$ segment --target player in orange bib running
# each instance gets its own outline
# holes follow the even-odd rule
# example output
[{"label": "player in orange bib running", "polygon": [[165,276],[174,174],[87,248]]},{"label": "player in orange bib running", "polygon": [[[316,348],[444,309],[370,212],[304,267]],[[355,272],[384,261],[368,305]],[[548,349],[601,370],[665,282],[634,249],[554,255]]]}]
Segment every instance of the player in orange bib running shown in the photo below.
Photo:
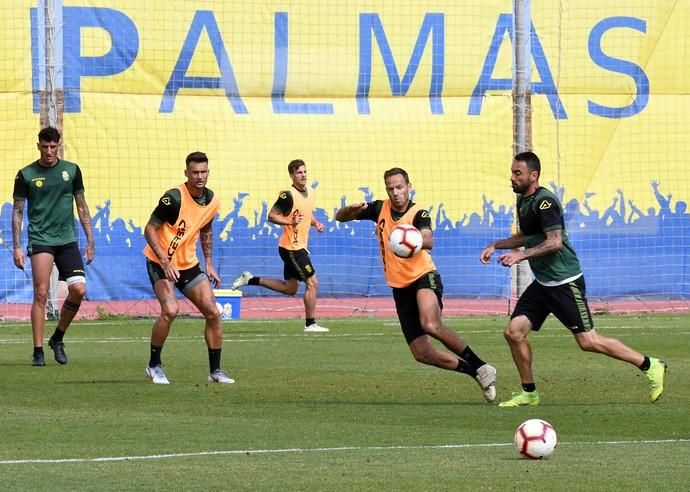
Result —
[{"label": "player in orange bib running", "polygon": [[[350,205],[342,208],[336,214],[336,220],[343,222],[354,220],[370,220],[376,222],[376,233],[387,283],[392,288],[397,312],[401,327],[411,352],[418,362],[466,374],[475,379],[481,388],[485,399],[492,403],[496,397],[496,370],[476,355],[462,338],[444,324],[441,317],[443,284],[429,252],[433,247],[433,236],[430,217],[427,211],[411,201],[410,196],[412,189],[407,172],[400,168],[391,168],[383,174],[388,199]],[[423,238],[422,251],[410,258],[399,258],[388,247],[388,239],[393,228],[402,224],[409,224],[420,230]],[[440,341],[449,351],[438,350],[432,344],[430,337]]]},{"label": "player in orange bib running", "polygon": [[317,324],[315,315],[318,283],[318,279],[307,248],[310,230],[312,226],[321,234],[325,226],[314,217],[314,191],[307,186],[307,168],[303,160],[297,159],[289,162],[288,171],[292,181],[291,189],[280,192],[279,196],[268,215],[268,221],[282,226],[283,231],[279,241],[279,254],[284,263],[284,280],[256,276],[245,270],[232,284],[233,289],[248,285],[261,286],[280,293],[292,296],[296,294],[300,282],[304,282],[306,286],[303,299],[306,318],[304,331],[308,333],[328,332],[328,329]]},{"label": "player in orange bib running", "polygon": [[[147,375],[154,384],[170,384],[161,361],[161,353],[172,323],[179,312],[179,306],[174,289],[176,288],[196,306],[205,318],[205,339],[207,344],[210,369],[208,379],[210,383],[235,383],[220,367],[223,330],[211,283],[218,288],[220,279],[212,262],[212,221],[220,206],[220,201],[206,185],[209,176],[208,159],[203,152],[193,152],[187,156],[185,174],[187,181],[176,188],[169,190],[161,197],[144,230],[147,245],[144,250],[149,278],[162,310],[152,327],[150,360],[146,368]],[[205,259],[205,273],[201,268],[196,255],[196,248],[199,238]]]}]

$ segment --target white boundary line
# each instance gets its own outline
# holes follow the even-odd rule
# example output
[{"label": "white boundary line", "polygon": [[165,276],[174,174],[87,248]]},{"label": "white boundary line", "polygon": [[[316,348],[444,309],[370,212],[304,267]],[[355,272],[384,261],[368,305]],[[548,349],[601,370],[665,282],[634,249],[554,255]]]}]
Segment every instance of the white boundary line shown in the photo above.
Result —
[{"label": "white boundary line", "polygon": [[[380,333],[352,333],[330,334],[326,336],[319,334],[304,334],[300,332],[292,334],[263,333],[251,334],[243,334],[236,337],[228,336],[233,334],[226,334],[223,340],[226,343],[261,342],[266,342],[283,340],[286,338],[296,338],[308,341],[325,341],[346,338],[353,340],[368,340],[372,338],[386,336],[401,336],[400,332]],[[67,343],[72,344],[77,344],[92,343],[96,344],[117,343],[139,343],[151,340],[149,336],[144,336],[140,337],[117,337],[95,338],[72,338],[66,339]],[[171,335],[165,340],[190,341],[204,340],[204,335],[181,335],[177,336]],[[0,346],[5,345],[10,345],[25,344],[31,341],[25,338],[0,338]]]},{"label": "white boundary line", "polygon": [[[376,337],[401,336],[399,329],[390,332],[352,333],[304,334],[300,332],[292,333],[267,333],[245,334],[235,336],[231,333],[225,332],[224,343],[269,342],[283,340],[287,338],[296,338],[311,342],[327,342],[336,339],[348,338],[352,340],[369,340]],[[119,343],[140,343],[150,340],[150,336],[140,337],[117,337],[95,338],[83,338],[71,337],[67,340],[69,344],[77,344],[92,343],[96,344]],[[501,330],[458,330],[461,335],[478,334],[497,336],[504,334]],[[15,345],[29,343],[29,339],[22,335],[21,338],[0,338],[0,345]],[[190,341],[203,340],[203,335],[170,335],[167,340]],[[537,339],[552,338],[568,338],[572,335],[565,330],[563,333],[541,334],[536,335]],[[690,331],[675,331],[672,335],[689,336]],[[653,335],[646,331],[640,331],[636,334],[645,335]]]},{"label": "white boundary line", "polygon": [[[260,342],[267,342],[289,338],[297,338],[306,340],[323,342],[341,338],[348,338],[354,340],[368,340],[373,337],[400,336],[400,328],[385,332],[353,333],[332,333],[315,335],[297,330],[293,333],[245,333],[236,335],[230,330],[226,330],[223,341],[229,343]],[[138,337],[106,337],[102,338],[70,337],[69,344],[94,343],[129,343],[146,341],[150,339],[149,335]],[[465,330],[461,328],[457,330],[461,335],[487,335],[496,336],[503,335],[503,330],[493,329]],[[27,340],[25,334],[18,334],[14,337],[0,338],[0,345],[10,345],[25,344]],[[637,335],[647,335],[651,336],[660,334],[647,331],[650,327],[643,328],[617,326],[619,327],[603,327],[613,330],[635,330]],[[570,338],[570,333],[564,328],[562,332],[540,333],[535,338]],[[197,340],[204,339],[203,335],[170,335],[167,340]],[[673,335],[690,335],[690,331],[674,331]],[[398,324],[388,323],[383,325],[393,327]],[[658,328],[676,328],[672,326]]]},{"label": "white boundary line", "polygon": [[[351,446],[307,448],[257,449],[210,451],[124,456],[85,458],[39,459],[9,460],[0,460],[0,465],[29,464],[89,463],[100,462],[112,462],[168,459],[194,457],[238,455],[263,454],[318,453],[353,451],[384,451],[428,449],[463,449],[509,447],[513,443],[486,443],[482,444],[457,444],[435,445],[409,445],[387,446]],[[679,444],[690,443],[690,438],[682,439],[652,440],[569,442],[559,443],[559,446],[582,445],[637,445],[660,444]]]}]

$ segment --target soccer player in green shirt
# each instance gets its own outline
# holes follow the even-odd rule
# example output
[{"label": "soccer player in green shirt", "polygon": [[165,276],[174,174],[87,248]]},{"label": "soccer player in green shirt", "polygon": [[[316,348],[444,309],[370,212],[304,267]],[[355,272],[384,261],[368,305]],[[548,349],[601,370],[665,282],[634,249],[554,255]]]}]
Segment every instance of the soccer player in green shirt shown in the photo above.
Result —
[{"label": "soccer player in green shirt", "polygon": [[64,350],[63,336],[77,312],[86,291],[84,266],[76,240],[76,232],[74,222],[73,199],[76,203],[78,216],[86,237],[85,255],[88,263],[93,260],[95,252],[90,213],[84,195],[84,188],[81,170],[77,164],[60,159],[58,155],[62,137],[57,129],[48,127],[39,131],[37,147],[41,158],[18,171],[14,183],[12,224],[14,265],[24,271],[26,258],[21,245],[21,237],[24,206],[28,201],[28,243],[27,252],[31,262],[34,294],[31,311],[31,319],[34,348],[32,365],[45,366],[45,359],[43,350],[44,316],[53,262],[57,267],[60,277],[68,286],[68,293],[61,310],[57,327],[48,342],[58,363],[66,364],[68,360]]},{"label": "soccer player in green shirt", "polygon": [[519,219],[519,231],[507,238],[493,242],[481,252],[480,261],[487,264],[496,249],[512,249],[498,258],[499,264],[509,267],[527,259],[535,278],[520,297],[504,332],[522,383],[522,391],[513,394],[511,399],[499,404],[500,408],[540,404],[540,398],[535,386],[532,368],[532,350],[527,338],[530,331],[538,331],[548,315],[552,313],[571,331],[582,350],[602,354],[634,365],[646,374],[651,390],[650,399],[653,403],[661,396],[667,366],[664,361],[641,354],[614,338],[602,336],[595,329],[585,294],[585,281],[579,261],[569,241],[564,222],[562,205],[552,192],[539,186],[541,166],[538,156],[531,152],[523,152],[514,157],[511,169],[511,185],[517,196],[517,208]]}]

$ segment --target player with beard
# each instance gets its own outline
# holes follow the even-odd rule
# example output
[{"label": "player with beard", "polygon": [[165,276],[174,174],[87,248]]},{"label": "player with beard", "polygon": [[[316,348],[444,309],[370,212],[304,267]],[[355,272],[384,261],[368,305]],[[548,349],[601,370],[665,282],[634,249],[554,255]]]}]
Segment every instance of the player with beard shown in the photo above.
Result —
[{"label": "player with beard", "polygon": [[[430,217],[427,211],[411,201],[412,186],[406,171],[398,167],[387,170],[384,174],[384,181],[388,199],[350,205],[339,209],[336,214],[336,220],[343,222],[354,220],[370,220],[376,223],[376,232],[386,280],[392,291],[401,328],[411,352],[416,361],[443,369],[465,374],[475,379],[481,388],[485,399],[489,402],[495,401],[496,370],[477,356],[463,339],[442,322],[442,304],[443,285],[430,253],[433,246],[433,236]],[[422,250],[411,258],[400,258],[391,251],[387,240],[395,226],[409,224],[420,230],[423,239]],[[431,337],[444,345],[448,351],[438,349],[432,344]]]},{"label": "player with beard", "polygon": [[552,313],[571,331],[577,343],[583,351],[599,353],[632,364],[645,373],[651,389],[650,400],[655,402],[662,394],[667,365],[664,361],[641,354],[614,338],[602,336],[595,330],[586,297],[585,279],[577,256],[569,241],[565,227],[562,204],[553,193],[539,185],[541,166],[539,158],[533,152],[523,152],[514,157],[511,169],[511,183],[513,191],[517,194],[517,208],[519,219],[519,232],[507,238],[493,242],[481,252],[480,261],[487,265],[496,249],[512,249],[497,258],[501,265],[510,267],[527,259],[535,278],[518,300],[504,335],[521,379],[522,391],[513,394],[512,398],[499,404],[500,407],[515,407],[527,405],[540,405],[540,396],[536,389],[532,367],[532,350],[527,337],[531,331],[539,331],[547,316]]}]

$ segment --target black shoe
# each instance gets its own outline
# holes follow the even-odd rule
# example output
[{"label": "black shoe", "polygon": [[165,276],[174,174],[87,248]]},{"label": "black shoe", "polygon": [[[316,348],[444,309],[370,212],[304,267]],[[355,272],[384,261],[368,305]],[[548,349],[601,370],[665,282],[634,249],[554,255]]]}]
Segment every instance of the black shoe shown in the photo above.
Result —
[{"label": "black shoe", "polygon": [[32,366],[45,366],[45,361],[44,354],[42,351],[41,353],[35,354],[33,355],[32,362]]},{"label": "black shoe", "polygon": [[64,343],[60,341],[60,342],[56,341],[51,337],[48,343],[50,347],[54,352],[55,359],[58,363],[62,365],[67,364],[68,360],[67,356],[64,350]]}]

